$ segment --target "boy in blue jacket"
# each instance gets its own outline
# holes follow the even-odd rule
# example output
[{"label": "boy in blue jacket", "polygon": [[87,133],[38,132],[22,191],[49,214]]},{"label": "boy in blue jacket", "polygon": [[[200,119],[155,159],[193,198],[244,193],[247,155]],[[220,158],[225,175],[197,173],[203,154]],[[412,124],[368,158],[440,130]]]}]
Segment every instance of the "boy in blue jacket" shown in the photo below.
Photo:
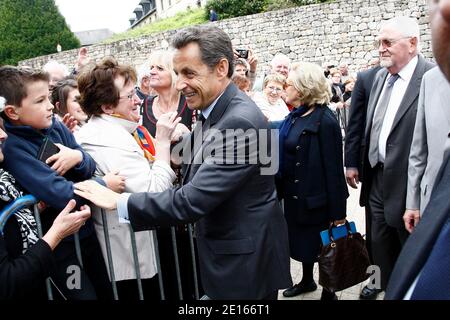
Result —
[{"label": "boy in blue jacket", "polygon": [[[23,189],[45,203],[46,207],[42,214],[42,223],[44,233],[51,226],[56,216],[67,204],[71,199],[75,199],[78,207],[86,204],[86,200],[74,194],[73,183],[92,178],[95,170],[95,162],[76,142],[71,132],[53,116],[53,106],[48,99],[49,91],[49,77],[47,73],[30,69],[6,66],[0,68],[0,95],[6,99],[6,104],[2,113],[5,129],[9,137],[2,148],[6,158],[2,166],[14,176]],[[111,299],[111,288],[104,262],[91,220],[88,220],[79,232],[82,255],[83,269],[80,266],[76,255],[73,236],[62,242],[55,251],[57,266],[53,279],[58,291],[67,299]],[[38,153],[45,139],[49,139],[59,147],[59,152],[49,157],[45,162],[38,159]]]}]

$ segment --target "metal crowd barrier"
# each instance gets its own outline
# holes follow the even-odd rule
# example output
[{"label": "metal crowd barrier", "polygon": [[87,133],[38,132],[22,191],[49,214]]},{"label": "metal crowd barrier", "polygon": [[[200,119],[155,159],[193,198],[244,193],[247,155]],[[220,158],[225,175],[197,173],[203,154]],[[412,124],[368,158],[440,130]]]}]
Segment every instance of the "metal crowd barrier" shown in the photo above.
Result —
[{"label": "metal crowd barrier", "polygon": [[[38,200],[31,195],[27,195],[18,199],[7,206],[0,214],[0,233],[3,233],[3,229],[10,216],[22,208],[34,205],[34,214],[39,238],[42,238],[43,234],[39,211],[37,206]],[[109,271],[114,300],[119,300],[117,286],[117,282],[115,278],[113,259],[106,215],[105,211],[102,208],[101,212],[107,253],[107,267]],[[199,293],[197,267],[193,234],[193,226],[189,223],[187,226],[189,238],[189,242],[192,264],[194,287],[194,295],[196,300],[200,300]],[[132,249],[139,299],[143,300],[144,296],[140,271],[139,264],[138,250],[136,242],[135,234],[132,230],[130,224],[130,237]],[[177,283],[178,295],[179,300],[183,300],[183,293],[176,235],[175,227],[171,227],[171,235]],[[161,300],[165,300],[164,284],[162,275],[163,271],[161,267],[156,231],[153,231],[152,234],[154,243],[159,287]],[[81,267],[83,267],[82,257],[79,237],[78,233],[74,235],[76,254]],[[53,293],[51,285],[51,279],[47,277],[46,282],[47,295],[49,300],[53,300]]]}]

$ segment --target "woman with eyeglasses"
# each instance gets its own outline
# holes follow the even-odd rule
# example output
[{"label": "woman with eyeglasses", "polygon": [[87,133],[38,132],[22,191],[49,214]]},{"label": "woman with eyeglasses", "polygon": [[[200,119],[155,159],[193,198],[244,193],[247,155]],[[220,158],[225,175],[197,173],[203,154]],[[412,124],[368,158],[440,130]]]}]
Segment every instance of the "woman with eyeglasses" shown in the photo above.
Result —
[{"label": "woman with eyeglasses", "polygon": [[[301,281],[283,292],[284,297],[293,297],[303,293],[314,291],[318,288],[313,278],[313,268],[319,254],[321,245],[320,232],[328,228],[331,221],[337,224],[345,223],[346,213],[346,200],[348,193],[343,169],[342,138],[338,122],[328,107],[331,96],[331,89],[322,69],[318,66],[310,63],[293,64],[287,80],[286,93],[286,102],[296,106],[282,123],[280,127],[279,137],[279,171],[276,176],[277,191],[280,198],[284,199],[284,212],[287,223],[291,258],[302,263],[303,276]],[[321,296],[321,300],[333,300],[337,299],[335,294],[324,289]]]},{"label": "woman with eyeglasses", "polygon": [[285,102],[283,101],[282,96],[284,91],[284,87],[286,83],[286,78],[279,74],[271,74],[266,76],[263,82],[263,92],[255,92],[253,99],[268,120],[268,121],[273,122],[279,121],[284,119],[287,114],[289,114],[289,110]]},{"label": "woman with eyeglasses", "polygon": [[[156,126],[156,136],[154,140],[145,128],[139,125],[141,101],[136,94],[135,87],[137,76],[135,70],[131,66],[118,64],[112,57],[105,60],[79,74],[78,81],[80,96],[80,103],[89,120],[76,134],[77,141],[96,162],[96,176],[102,176],[107,172],[116,170],[126,178],[124,192],[158,192],[169,188],[175,180],[175,174],[170,165],[170,145],[173,132],[180,119],[174,111],[160,116]],[[106,212],[106,220],[111,244],[113,265],[120,299],[138,300],[137,274],[134,265],[131,240],[132,231],[129,224],[119,222],[117,212]],[[142,279],[144,298],[159,299],[159,289],[156,275],[157,271],[152,231],[144,231],[135,233],[140,276]],[[105,261],[108,261],[103,221],[100,208],[93,208],[94,224]]]}]

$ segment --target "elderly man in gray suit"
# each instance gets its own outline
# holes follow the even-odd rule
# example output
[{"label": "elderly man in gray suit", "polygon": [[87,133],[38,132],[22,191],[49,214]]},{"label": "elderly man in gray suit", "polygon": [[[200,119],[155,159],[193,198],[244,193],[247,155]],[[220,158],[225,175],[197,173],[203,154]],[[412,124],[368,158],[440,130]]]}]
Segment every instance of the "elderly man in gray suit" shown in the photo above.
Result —
[{"label": "elderly man in gray suit", "polygon": [[450,101],[450,85],[440,69],[437,67],[429,71],[425,74],[422,81],[413,139],[409,156],[408,183],[406,203],[406,210],[403,217],[406,229],[411,233],[417,225],[424,210],[429,200],[436,176],[442,163],[444,152],[450,149],[450,143],[448,140],[448,131],[450,127],[450,114],[448,106]]},{"label": "elderly man in gray suit", "polygon": [[380,267],[381,275],[381,288],[374,288],[364,287],[360,295],[362,299],[374,299],[379,291],[385,289],[396,260],[408,235],[402,219],[405,208],[408,165],[408,159],[413,133],[416,116],[418,98],[422,77],[425,72],[433,67],[433,64],[426,61],[419,55],[419,27],[415,19],[404,17],[396,17],[387,21],[380,29],[376,44],[378,48],[380,57],[380,65],[385,68],[377,73],[371,92],[368,107],[363,152],[364,157],[362,167],[364,179],[361,194],[361,203],[369,206],[372,217],[372,250],[374,263]]},{"label": "elderly man in gray suit", "polygon": [[[101,207],[112,209],[117,207],[119,216],[129,221],[136,232],[160,225],[170,225],[195,221],[201,279],[206,295],[212,299],[276,299],[278,290],[292,286],[290,271],[289,249],[286,223],[276,194],[273,173],[264,172],[265,164],[261,161],[248,161],[255,155],[251,150],[259,144],[254,135],[247,136],[248,132],[258,133],[258,138],[268,134],[268,124],[264,116],[252,100],[231,82],[233,71],[233,54],[231,41],[226,33],[214,26],[199,26],[181,30],[174,36],[173,45],[176,50],[174,56],[174,70],[179,75],[175,87],[185,95],[189,108],[200,110],[204,119],[198,123],[191,136],[194,143],[192,154],[183,164],[183,186],[158,193],[117,194],[95,183],[79,184],[77,193]],[[208,155],[203,162],[199,156],[212,145],[223,140],[227,142],[220,148],[214,145],[215,154],[228,154],[224,163],[221,158]],[[234,132],[238,141],[244,142],[244,148],[236,150],[235,140],[222,139],[227,132]],[[253,149],[258,157],[263,148]],[[209,132],[214,132],[214,138],[209,140]]]}]

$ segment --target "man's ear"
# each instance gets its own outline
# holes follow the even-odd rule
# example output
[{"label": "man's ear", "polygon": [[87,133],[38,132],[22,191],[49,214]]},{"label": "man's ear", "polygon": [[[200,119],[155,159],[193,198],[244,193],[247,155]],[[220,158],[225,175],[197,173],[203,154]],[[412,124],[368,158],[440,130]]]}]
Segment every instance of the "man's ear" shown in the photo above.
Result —
[{"label": "man's ear", "polygon": [[228,61],[226,58],[222,58],[218,63],[216,66],[216,70],[218,77],[222,79],[223,78],[227,77],[229,68],[230,68]]},{"label": "man's ear", "polygon": [[108,115],[110,115],[114,113],[114,109],[112,105],[102,105],[101,108],[104,113]]},{"label": "man's ear", "polygon": [[58,100],[54,105],[57,110],[60,111],[60,103]]},{"label": "man's ear", "polygon": [[7,117],[11,120],[15,121],[19,120],[20,116],[20,111],[17,109],[20,109],[12,105],[6,105],[4,109],[4,112]]}]

